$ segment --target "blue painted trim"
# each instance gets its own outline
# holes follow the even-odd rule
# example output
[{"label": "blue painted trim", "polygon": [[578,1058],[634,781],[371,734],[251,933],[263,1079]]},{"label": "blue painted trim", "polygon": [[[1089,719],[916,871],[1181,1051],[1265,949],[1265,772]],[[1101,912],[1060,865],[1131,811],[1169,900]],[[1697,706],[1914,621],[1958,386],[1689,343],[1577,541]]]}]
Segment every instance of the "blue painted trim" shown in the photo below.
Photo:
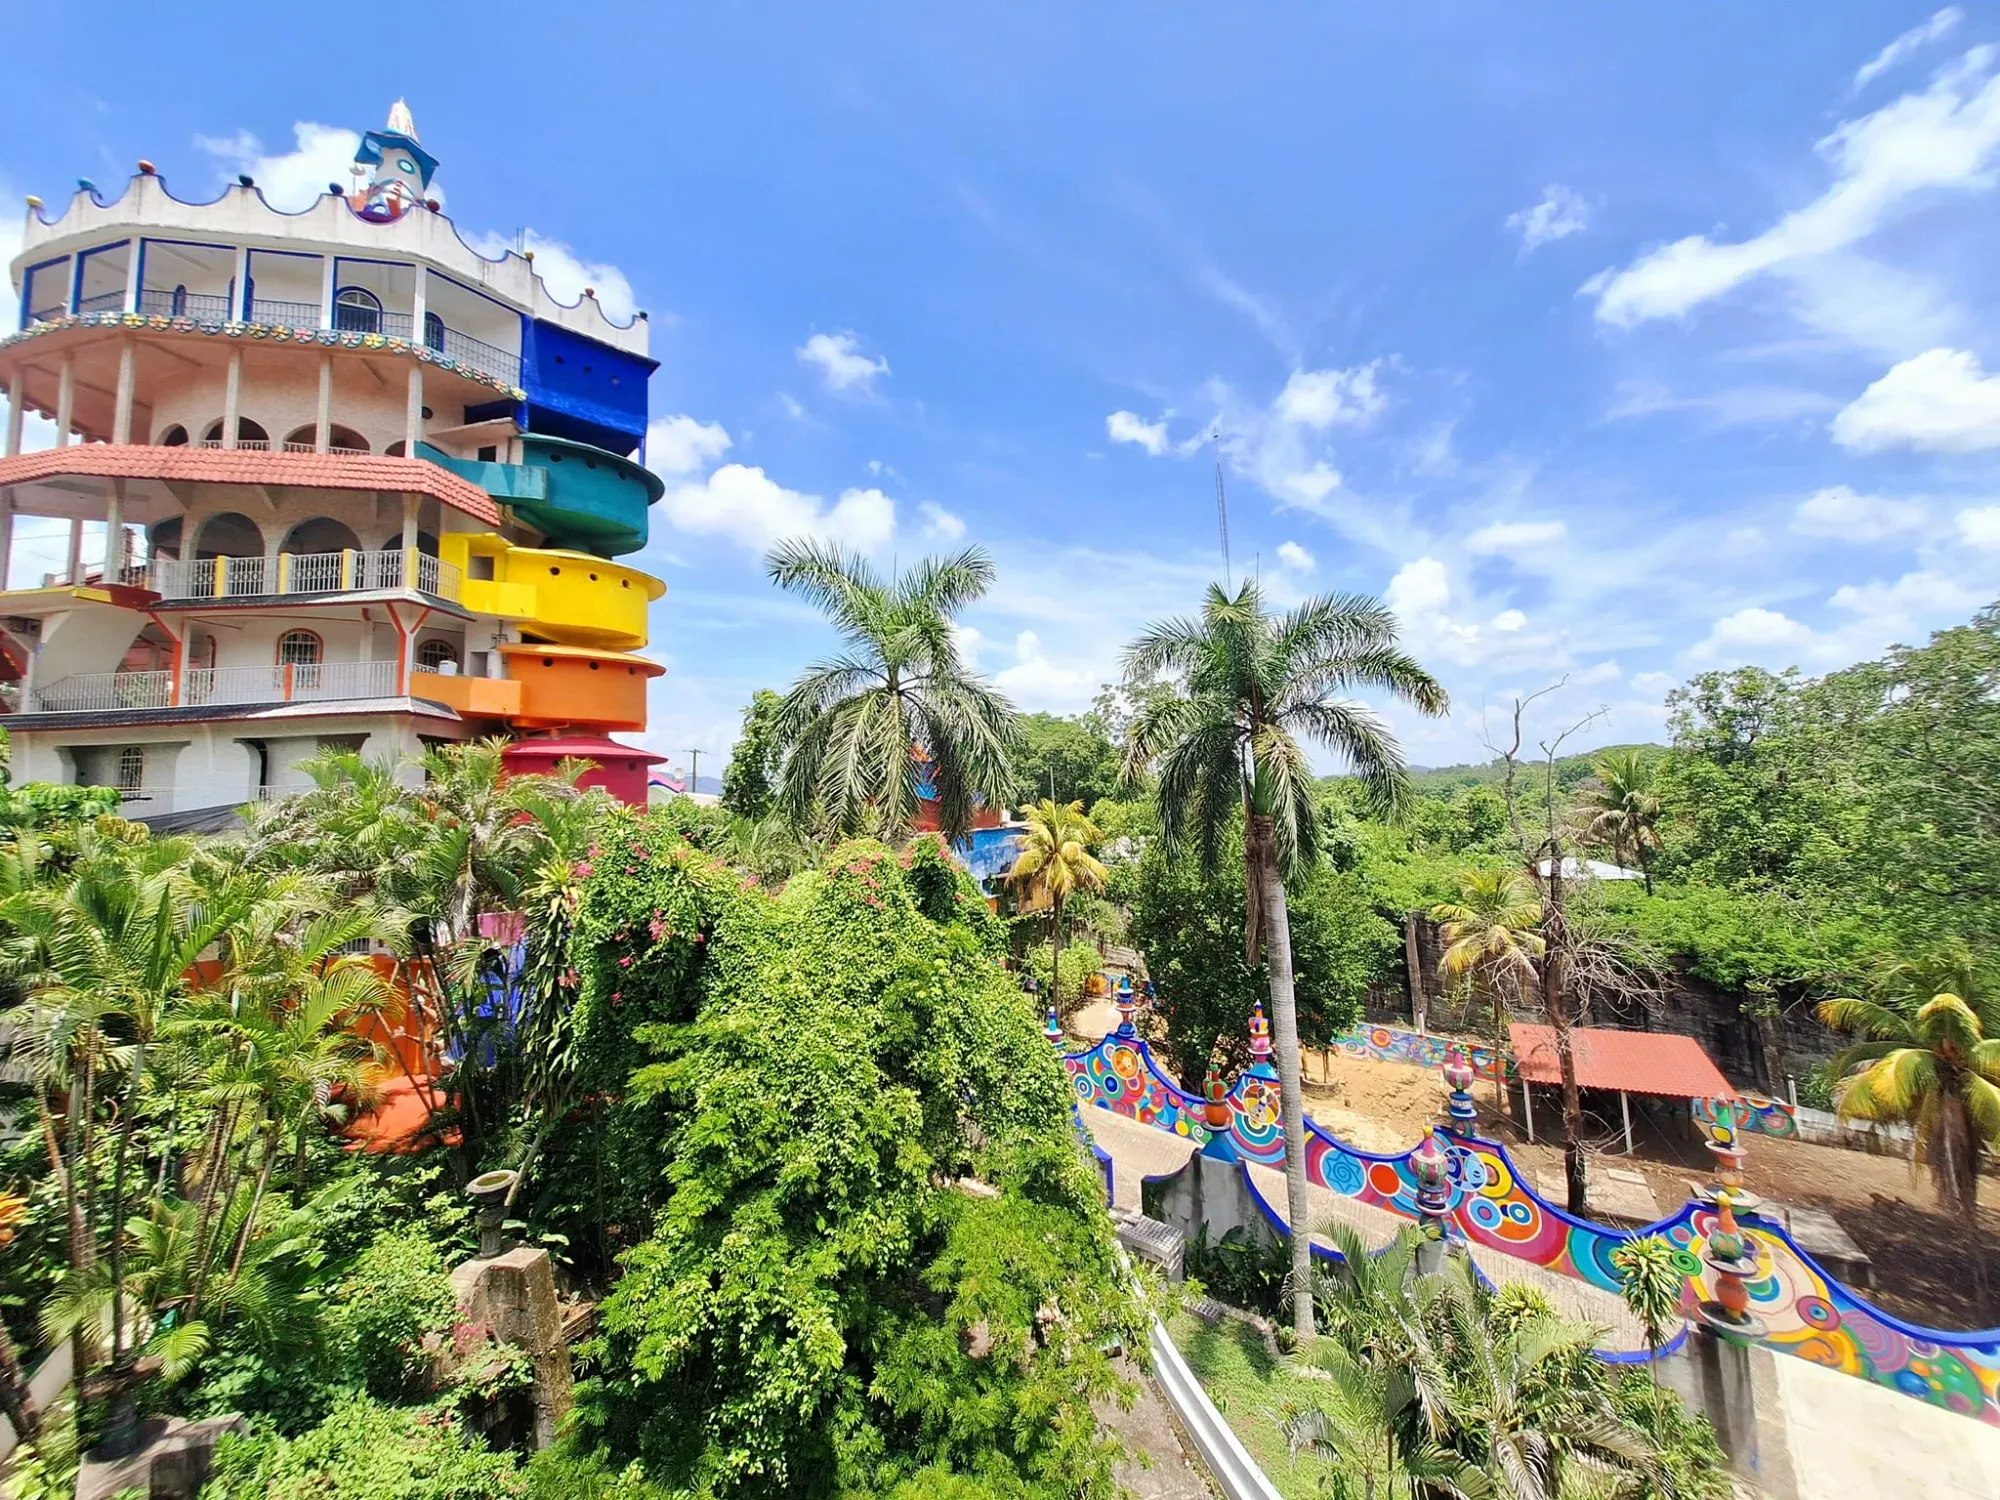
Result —
[{"label": "blue painted trim", "polygon": [[[137,299],[142,302],[145,290],[146,262],[146,254],[149,241],[146,237],[142,236],[136,240],[137,272],[135,282]],[[137,300],[134,305],[125,309],[129,312],[139,311]]]},{"label": "blue painted trim", "polygon": [[29,265],[23,268],[20,299],[19,331],[24,331],[28,328],[33,298],[32,290],[36,272],[69,262],[73,258],[67,254]]}]

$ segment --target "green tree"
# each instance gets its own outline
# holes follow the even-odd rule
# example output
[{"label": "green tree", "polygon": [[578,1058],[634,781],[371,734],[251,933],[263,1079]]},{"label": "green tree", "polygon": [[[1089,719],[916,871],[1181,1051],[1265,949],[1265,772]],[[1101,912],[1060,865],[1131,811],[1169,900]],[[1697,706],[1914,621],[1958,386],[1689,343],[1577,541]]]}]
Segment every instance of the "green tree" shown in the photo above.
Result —
[{"label": "green tree", "polygon": [[1650,1357],[1649,1368],[1656,1382],[1659,1352],[1682,1317],[1682,1298],[1688,1277],[1680,1262],[1680,1251],[1662,1235],[1643,1235],[1627,1241],[1612,1252],[1612,1262],[1620,1277],[1621,1295],[1640,1325]]},{"label": "green tree", "polygon": [[721,805],[732,813],[758,824],[773,811],[783,755],[783,743],[777,732],[784,699],[771,690],[758,689],[743,713],[741,729],[722,777]]},{"label": "green tree", "polygon": [[1952,993],[1940,993],[1920,1003],[1893,991],[1880,999],[1838,998],[1822,1002],[1818,1011],[1825,1024],[1866,1038],[1838,1054],[1828,1066],[1839,1083],[1836,1108],[1842,1117],[1913,1126],[1920,1155],[1929,1165],[1942,1208],[1971,1222],[1975,1213],[1980,1152],[2000,1149],[2000,1029],[1990,1005]]},{"label": "green tree", "polygon": [[1012,802],[1019,807],[1047,797],[1061,804],[1077,800],[1087,809],[1118,791],[1119,757],[1117,746],[1106,736],[1095,714],[1066,718],[1034,712],[1019,716],[1020,744],[1013,758]]},{"label": "green tree", "polygon": [[1097,828],[1084,813],[1081,802],[1059,804],[1046,798],[1025,809],[1025,827],[1018,855],[1007,877],[1035,905],[1048,904],[1052,915],[1052,1004],[1060,1004],[1061,987],[1060,954],[1065,937],[1064,908],[1072,896],[1101,891],[1109,878],[1106,868],[1090,851],[1102,838]]},{"label": "green tree", "polygon": [[1132,728],[1126,763],[1129,773],[1157,761],[1162,837],[1170,850],[1192,840],[1206,869],[1216,869],[1225,833],[1235,818],[1243,818],[1246,892],[1245,957],[1253,964],[1268,951],[1269,986],[1287,1151],[1286,1179],[1294,1261],[1294,1322],[1302,1340],[1313,1334],[1298,1025],[1284,877],[1316,863],[1320,828],[1314,776],[1299,738],[1316,741],[1338,753],[1384,806],[1403,805],[1409,793],[1401,748],[1371,709],[1335,695],[1373,687],[1433,715],[1446,711],[1444,688],[1398,645],[1395,616],[1376,601],[1354,596],[1319,596],[1280,616],[1266,611],[1256,582],[1247,580],[1234,596],[1212,584],[1199,617],[1168,621],[1145,632],[1125,653],[1126,676],[1136,682],[1174,681],[1182,692],[1150,701]]},{"label": "green tree", "polygon": [[1654,761],[1635,748],[1607,752],[1595,763],[1595,786],[1585,792],[1585,808],[1591,815],[1587,836],[1611,842],[1616,861],[1623,866],[1628,848],[1637,856],[1648,895],[1654,893],[1650,853],[1660,845],[1656,827],[1660,814],[1660,800],[1654,789]]},{"label": "green tree", "polygon": [[1011,789],[1011,759],[1018,741],[1015,712],[1008,701],[962,662],[952,632],[953,616],[988,591],[995,577],[991,558],[975,547],[885,579],[864,558],[815,541],[795,540],[775,546],[765,562],[772,581],[822,610],[844,639],[841,653],[812,667],[786,694],[776,730],[786,749],[779,804],[797,827],[824,823],[840,833],[869,829],[893,844],[906,840],[916,818],[921,780],[927,773],[934,787],[939,825],[949,838],[965,835],[979,802],[1004,803]]},{"label": "green tree", "polygon": [[[1132,907],[1131,941],[1144,954],[1156,991],[1151,1009],[1165,1032],[1153,1041],[1186,1088],[1199,1092],[1212,1058],[1230,1068],[1248,1064],[1247,1023],[1254,1004],[1269,1001],[1269,973],[1264,963],[1247,961],[1243,942],[1247,897],[1240,874],[1205,871],[1190,851],[1172,854],[1155,838],[1136,863],[1115,869],[1113,892]],[[1384,981],[1393,970],[1397,939],[1395,927],[1375,910],[1359,875],[1322,868],[1302,870],[1287,885],[1298,1034],[1308,1046],[1324,1046],[1360,1020],[1369,986]],[[1240,833],[1234,827],[1225,837],[1223,865],[1240,860]]]},{"label": "green tree", "polygon": [[[1464,977],[1485,989],[1493,1007],[1495,1057],[1505,1057],[1509,1048],[1506,1012],[1508,987],[1523,997],[1537,976],[1537,964],[1545,952],[1545,941],[1538,931],[1544,911],[1534,885],[1522,871],[1510,867],[1472,868],[1459,873],[1459,899],[1434,906],[1430,912],[1446,945],[1438,963],[1442,978]],[[1508,1108],[1504,1084],[1495,1079],[1496,1101],[1504,1114]]]}]

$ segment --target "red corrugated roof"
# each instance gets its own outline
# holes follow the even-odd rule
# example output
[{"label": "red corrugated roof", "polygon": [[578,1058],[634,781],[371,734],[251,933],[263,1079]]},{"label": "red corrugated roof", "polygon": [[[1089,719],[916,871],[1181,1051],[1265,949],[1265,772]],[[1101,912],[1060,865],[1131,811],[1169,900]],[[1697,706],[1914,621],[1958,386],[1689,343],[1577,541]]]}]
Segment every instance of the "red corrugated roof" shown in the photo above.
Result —
[{"label": "red corrugated roof", "polygon": [[376,491],[425,494],[494,526],[502,521],[499,508],[488,494],[469,481],[424,459],[370,455],[346,455],[93,443],[39,451],[0,460],[0,487],[61,475]]},{"label": "red corrugated roof", "polygon": [[[1734,1097],[1734,1091],[1697,1041],[1687,1036],[1577,1027],[1570,1033],[1578,1083],[1584,1087],[1688,1098]],[[1536,1084],[1557,1084],[1561,1079],[1553,1029],[1547,1025],[1510,1023],[1512,1049],[1520,1075]]]}]

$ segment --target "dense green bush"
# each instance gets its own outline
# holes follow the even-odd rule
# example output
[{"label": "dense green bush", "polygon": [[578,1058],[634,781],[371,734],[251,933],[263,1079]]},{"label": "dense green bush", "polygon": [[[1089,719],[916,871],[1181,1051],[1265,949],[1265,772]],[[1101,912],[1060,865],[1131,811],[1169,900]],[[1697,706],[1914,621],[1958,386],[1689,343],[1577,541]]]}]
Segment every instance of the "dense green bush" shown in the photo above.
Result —
[{"label": "dense green bush", "polygon": [[1059,999],[1052,986],[1051,942],[1043,942],[1030,949],[1026,957],[1027,969],[1039,984],[1038,1001],[1043,1007],[1055,1003],[1065,1018],[1081,1006],[1089,978],[1101,971],[1102,959],[1095,944],[1080,939],[1065,945],[1061,955],[1061,993]]},{"label": "dense green bush", "polygon": [[359,1397],[339,1404],[323,1423],[293,1439],[273,1436],[225,1440],[218,1445],[214,1472],[201,1493],[201,1500],[508,1500],[529,1493],[511,1455],[493,1453],[468,1432],[450,1407],[388,1406]]},{"label": "dense green bush", "polygon": [[419,1230],[405,1229],[380,1232],[342,1283],[329,1321],[356,1383],[377,1399],[395,1400],[421,1397],[430,1383],[434,1360],[453,1324],[456,1305],[447,1265],[434,1244]]},{"label": "dense green bush", "polygon": [[[610,882],[644,881],[648,894],[599,969],[652,1018],[638,1033],[658,1059],[633,1077],[628,1107],[657,1112],[670,1191],[651,1238],[624,1256],[624,1274],[603,1307],[593,1375],[579,1387],[580,1428],[616,1468],[636,1457],[652,1481],[717,1494],[808,1495],[950,1492],[943,1475],[968,1475],[1018,1497],[1111,1495],[1113,1454],[1089,1409],[1119,1385],[1105,1346],[1143,1337],[1117,1276],[1100,1187],[1078,1152],[1065,1080],[1030,1005],[1000,965],[1004,934],[936,840],[920,839],[902,854],[853,842],[779,894],[730,900],[701,938],[697,1010],[681,945],[709,878],[693,860],[659,859],[648,876],[620,853],[603,866]],[[610,893],[592,890],[586,908],[608,907]]]}]

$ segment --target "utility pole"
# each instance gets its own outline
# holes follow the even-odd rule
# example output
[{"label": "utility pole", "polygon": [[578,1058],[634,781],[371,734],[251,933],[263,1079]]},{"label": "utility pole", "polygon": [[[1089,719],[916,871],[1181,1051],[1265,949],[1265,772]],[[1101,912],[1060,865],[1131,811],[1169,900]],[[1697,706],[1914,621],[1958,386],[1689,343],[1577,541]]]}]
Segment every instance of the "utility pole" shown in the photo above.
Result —
[{"label": "utility pole", "polygon": [[691,771],[688,792],[690,798],[699,791],[699,749],[694,749],[690,751],[691,757]]}]

